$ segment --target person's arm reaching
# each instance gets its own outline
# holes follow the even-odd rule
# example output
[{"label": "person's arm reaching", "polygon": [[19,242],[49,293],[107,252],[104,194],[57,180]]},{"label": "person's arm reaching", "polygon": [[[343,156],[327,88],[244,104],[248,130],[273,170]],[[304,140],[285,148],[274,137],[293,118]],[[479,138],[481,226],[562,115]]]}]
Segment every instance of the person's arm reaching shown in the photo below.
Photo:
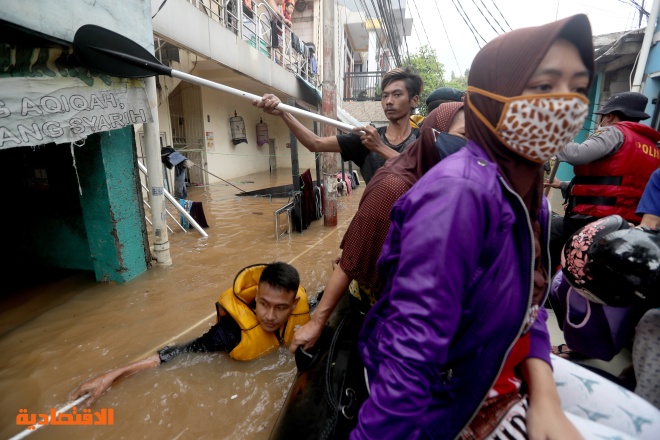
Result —
[{"label": "person's arm reaching", "polygon": [[154,354],[147,358],[110,371],[92,378],[78,386],[70,395],[71,399],[76,399],[89,392],[90,396],[83,404],[85,406],[91,406],[115,381],[141,371],[156,367],[162,362],[158,354]]},{"label": "person's arm reaching", "polygon": [[87,406],[92,404],[118,380],[141,371],[155,367],[172,359],[182,353],[193,352],[230,351],[234,348],[240,339],[240,329],[233,319],[223,319],[213,326],[202,336],[183,344],[164,347],[155,354],[143,360],[134,362],[122,367],[111,370],[86,381],[71,393],[70,398],[75,399],[89,392],[90,396],[85,402]]},{"label": "person's arm reaching", "polygon": [[272,94],[265,94],[260,101],[256,100],[252,101],[253,105],[264,110],[266,112],[273,115],[280,116],[285,123],[294,135],[309,151],[316,152],[340,152],[341,150],[338,142],[336,136],[320,137],[310,130],[297,120],[294,116],[287,112],[282,111],[276,108],[281,102],[279,98]]},{"label": "person's arm reaching", "polygon": [[350,278],[346,274],[341,268],[337,263],[331,275],[322,297],[315,311],[312,315],[310,321],[296,330],[291,344],[289,350],[294,354],[298,346],[302,346],[304,350],[310,349],[316,342],[320,336],[323,328],[345,292],[350,282]]},{"label": "person's arm reaching", "polygon": [[565,200],[568,196],[568,188],[570,184],[570,181],[562,181],[556,178],[554,178],[552,182],[544,182],[543,186],[546,187],[550,187],[561,190],[562,196]]},{"label": "person's arm reaching", "polygon": [[574,426],[568,419],[561,408],[561,404],[550,365],[546,362],[538,358],[526,358],[521,365],[522,374],[528,387],[529,399],[529,407],[526,420],[528,439],[581,439],[582,437]]},{"label": "person's arm reaching", "polygon": [[556,155],[557,160],[565,162],[575,166],[587,164],[595,161],[615,152],[620,148],[624,141],[623,133],[614,127],[604,127],[590,136],[589,138],[582,143],[568,143],[563,150]]}]

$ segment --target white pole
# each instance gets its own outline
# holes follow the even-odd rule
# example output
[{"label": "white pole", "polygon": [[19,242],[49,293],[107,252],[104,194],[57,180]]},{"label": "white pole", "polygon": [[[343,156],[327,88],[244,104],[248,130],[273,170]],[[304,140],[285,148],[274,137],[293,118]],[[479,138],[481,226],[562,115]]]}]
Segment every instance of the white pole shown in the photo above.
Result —
[{"label": "white pole", "polygon": [[648,20],[642,44],[633,82],[631,87],[631,91],[640,93],[641,89],[641,86],[653,37],[656,27],[656,23],[660,9],[660,0],[654,0]]},{"label": "white pole", "polygon": [[[237,96],[251,100],[261,100],[262,97],[227,86],[176,70],[171,70],[171,76],[193,83]],[[280,103],[277,108],[297,116],[308,118],[331,125],[346,132],[353,132],[358,133],[355,126],[343,123],[335,119],[332,119],[318,114],[306,111],[286,104]]]},{"label": "white pole", "polygon": [[145,81],[146,90],[152,114],[153,122],[144,124],[145,158],[151,211],[154,246],[154,257],[159,265],[172,265],[169,249],[168,233],[166,223],[161,155],[159,135],[158,102],[155,77],[147,77]]}]

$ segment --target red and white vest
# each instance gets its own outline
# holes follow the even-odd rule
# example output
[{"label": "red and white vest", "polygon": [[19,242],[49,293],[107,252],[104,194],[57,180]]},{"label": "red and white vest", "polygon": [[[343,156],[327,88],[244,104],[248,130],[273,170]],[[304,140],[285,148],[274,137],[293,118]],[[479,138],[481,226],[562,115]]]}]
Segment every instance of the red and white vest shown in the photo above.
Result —
[{"label": "red and white vest", "polygon": [[660,133],[646,125],[626,121],[614,125],[623,133],[624,141],[621,147],[615,153],[588,164],[573,167],[576,177],[572,181],[568,202],[567,215],[581,214],[600,218],[616,214],[631,222],[638,224],[642,219],[634,213],[651,174],[660,167],[660,149],[656,144],[660,139]]}]

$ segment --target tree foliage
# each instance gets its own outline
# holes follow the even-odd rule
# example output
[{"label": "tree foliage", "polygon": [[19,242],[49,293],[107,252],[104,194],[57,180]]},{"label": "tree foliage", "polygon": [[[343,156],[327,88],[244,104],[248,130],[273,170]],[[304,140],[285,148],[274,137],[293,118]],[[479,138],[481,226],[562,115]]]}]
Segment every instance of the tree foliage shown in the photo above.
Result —
[{"label": "tree foliage", "polygon": [[456,75],[452,70],[451,75],[451,79],[446,84],[447,87],[451,87],[460,90],[465,91],[467,87],[467,79],[469,75],[469,69],[466,69],[463,75]]},{"label": "tree foliage", "polygon": [[422,115],[426,115],[427,110],[425,101],[429,94],[436,89],[445,85],[444,72],[444,65],[438,61],[436,50],[427,45],[420,47],[418,51],[407,58],[404,65],[412,67],[415,71],[419,73],[423,80],[424,84],[422,94],[420,95],[418,109]]}]

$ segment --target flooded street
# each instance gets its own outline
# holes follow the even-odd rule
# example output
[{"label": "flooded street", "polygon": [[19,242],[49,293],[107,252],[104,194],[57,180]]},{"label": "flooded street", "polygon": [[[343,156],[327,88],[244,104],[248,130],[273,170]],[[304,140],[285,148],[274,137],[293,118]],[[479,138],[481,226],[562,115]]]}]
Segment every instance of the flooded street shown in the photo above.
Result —
[{"label": "flooded street", "polygon": [[[201,336],[215,321],[215,303],[221,292],[231,286],[237,272],[245,266],[278,260],[293,264],[300,272],[302,284],[312,298],[322,290],[331,272],[331,260],[339,255],[339,243],[356,209],[365,185],[361,185],[351,195],[338,198],[338,227],[324,228],[322,219],[313,221],[308,230],[275,240],[273,211],[288,202],[286,198],[236,197],[237,190],[221,182],[210,187],[190,187],[188,199],[202,202],[209,228],[205,229],[210,237],[204,239],[193,229],[185,234],[170,220],[171,267],[154,267],[124,285],[96,283],[92,273],[77,273],[0,299],[0,405],[1,411],[0,438],[8,438],[24,430],[16,424],[16,417],[23,408],[30,414],[45,413],[68,402],[68,394],[82,382],[100,373],[146,357],[170,342],[182,342]],[[47,426],[32,433],[29,439],[114,438],[154,438],[187,439],[206,438],[267,439],[295,374],[295,361],[285,348],[251,362],[233,361],[226,353],[184,354],[164,365],[122,380],[114,386],[93,406],[91,410],[114,409],[114,424],[110,426]],[[235,179],[231,182],[246,191],[291,183],[290,170],[278,170],[278,176],[261,173]]]}]

